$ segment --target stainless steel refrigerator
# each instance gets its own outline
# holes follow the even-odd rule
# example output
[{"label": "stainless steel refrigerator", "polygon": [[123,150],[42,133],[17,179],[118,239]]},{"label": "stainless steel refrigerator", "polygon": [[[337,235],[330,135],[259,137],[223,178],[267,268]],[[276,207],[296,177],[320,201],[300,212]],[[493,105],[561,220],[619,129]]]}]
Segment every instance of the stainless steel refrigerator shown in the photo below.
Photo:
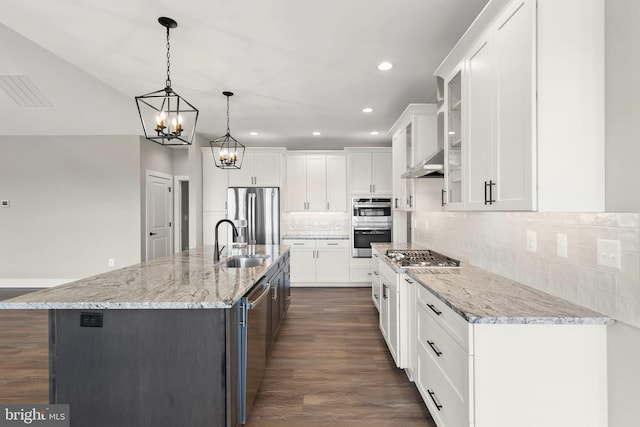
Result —
[{"label": "stainless steel refrigerator", "polygon": [[238,243],[271,245],[272,244],[279,244],[280,236],[280,215],[279,188],[275,187],[229,187],[227,198],[227,218],[233,221],[238,230],[238,236],[233,238],[233,242]]}]

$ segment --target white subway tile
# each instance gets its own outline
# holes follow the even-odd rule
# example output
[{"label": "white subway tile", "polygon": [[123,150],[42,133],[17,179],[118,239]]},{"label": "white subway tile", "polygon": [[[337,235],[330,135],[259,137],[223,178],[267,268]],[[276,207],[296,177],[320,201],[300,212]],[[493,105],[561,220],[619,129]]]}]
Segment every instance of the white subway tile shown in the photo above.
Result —
[{"label": "white subway tile", "polygon": [[632,325],[640,327],[640,303],[622,298],[616,298],[616,318],[621,321],[628,323]]},{"label": "white subway tile", "polygon": [[640,279],[622,274],[617,276],[616,294],[617,296],[638,302],[640,302]]},{"label": "white subway tile", "polygon": [[637,228],[640,226],[639,217],[639,213],[616,213],[616,221],[618,227],[629,228]]},{"label": "white subway tile", "polygon": [[606,315],[616,317],[616,298],[614,295],[606,293],[596,292],[596,310]]},{"label": "white subway tile", "polygon": [[611,272],[603,271],[597,271],[597,291],[612,294],[616,294],[616,274]]}]

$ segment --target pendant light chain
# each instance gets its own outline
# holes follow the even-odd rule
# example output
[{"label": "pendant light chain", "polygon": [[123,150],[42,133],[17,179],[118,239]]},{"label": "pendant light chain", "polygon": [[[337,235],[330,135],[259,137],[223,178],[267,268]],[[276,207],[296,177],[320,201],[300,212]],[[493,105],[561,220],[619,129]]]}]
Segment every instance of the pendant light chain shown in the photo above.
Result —
[{"label": "pendant light chain", "polygon": [[229,116],[230,118],[229,100],[229,96],[227,96],[227,135],[231,134],[230,133]]},{"label": "pendant light chain", "polygon": [[167,74],[166,87],[169,88],[171,87],[170,70],[170,30],[168,26],[166,30],[167,36],[167,41],[166,45],[167,51]]}]

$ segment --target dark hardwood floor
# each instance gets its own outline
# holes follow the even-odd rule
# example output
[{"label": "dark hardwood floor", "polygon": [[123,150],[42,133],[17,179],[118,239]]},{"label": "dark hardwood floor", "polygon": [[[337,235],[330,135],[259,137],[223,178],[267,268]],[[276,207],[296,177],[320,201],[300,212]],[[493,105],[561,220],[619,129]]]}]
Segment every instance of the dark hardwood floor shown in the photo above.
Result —
[{"label": "dark hardwood floor", "polygon": [[[293,288],[291,306],[272,351],[265,378],[248,421],[248,427],[329,426],[435,426],[414,385],[407,380],[405,373],[395,367],[378,328],[378,314],[370,301],[370,288]],[[0,310],[0,403],[48,403],[48,318],[45,310]],[[0,300],[11,297],[6,291],[0,291]]]},{"label": "dark hardwood floor", "polygon": [[293,288],[291,306],[272,351],[265,378],[248,421],[249,427],[324,426],[435,426],[413,383],[409,382],[404,372],[395,367],[378,328],[378,313],[371,301],[369,288]]},{"label": "dark hardwood floor", "polygon": [[[46,310],[0,310],[0,403],[6,404],[19,403],[49,403],[48,381],[48,314]],[[26,293],[28,290],[0,290],[0,300],[11,298]]]}]

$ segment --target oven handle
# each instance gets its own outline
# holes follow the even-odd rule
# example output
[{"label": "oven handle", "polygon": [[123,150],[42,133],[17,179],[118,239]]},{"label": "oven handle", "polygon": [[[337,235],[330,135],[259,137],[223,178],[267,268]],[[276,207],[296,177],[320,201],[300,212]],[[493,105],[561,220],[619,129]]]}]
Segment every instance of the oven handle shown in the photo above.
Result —
[{"label": "oven handle", "polygon": [[378,231],[374,230],[370,231],[360,230],[354,230],[354,232],[359,234],[366,235],[374,235],[387,234],[386,232],[382,231]]}]

